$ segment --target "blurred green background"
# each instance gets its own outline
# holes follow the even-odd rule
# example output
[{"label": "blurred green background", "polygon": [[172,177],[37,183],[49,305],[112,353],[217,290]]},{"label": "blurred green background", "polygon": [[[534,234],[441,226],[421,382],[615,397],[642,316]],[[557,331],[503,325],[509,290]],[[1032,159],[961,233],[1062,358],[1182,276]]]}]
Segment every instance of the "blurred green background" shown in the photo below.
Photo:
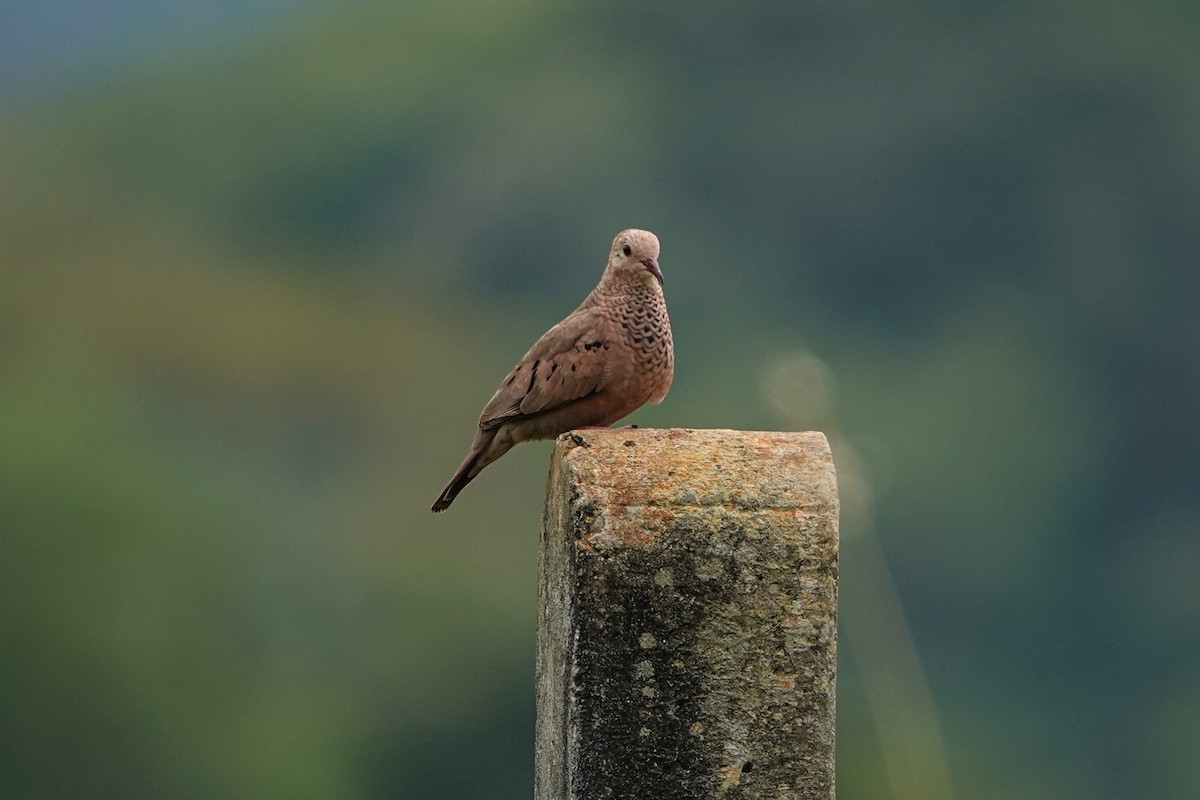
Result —
[{"label": "blurred green background", "polygon": [[527,345],[595,285],[612,234],[629,225],[658,232],[677,347],[677,381],[665,403],[632,416],[640,425],[827,430],[836,450],[844,501],[838,780],[841,799],[1197,798],[1200,788],[1200,5],[1190,2],[557,3],[106,0],[8,0],[0,10],[0,788],[3,798],[528,798],[531,794],[537,533],[549,444],[518,447],[436,518],[427,509],[467,448],[479,409]]}]

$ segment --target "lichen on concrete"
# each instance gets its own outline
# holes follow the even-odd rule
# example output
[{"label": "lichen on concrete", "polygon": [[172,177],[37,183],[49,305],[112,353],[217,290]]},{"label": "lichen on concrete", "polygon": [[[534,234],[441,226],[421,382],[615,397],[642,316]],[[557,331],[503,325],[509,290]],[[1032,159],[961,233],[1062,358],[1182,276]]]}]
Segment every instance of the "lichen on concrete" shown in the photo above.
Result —
[{"label": "lichen on concrete", "polygon": [[540,574],[536,796],[539,800],[734,798],[830,799],[834,794],[833,772],[837,570],[837,490],[828,444],[820,433],[644,430],[580,430],[559,438],[553,456],[543,528]]}]

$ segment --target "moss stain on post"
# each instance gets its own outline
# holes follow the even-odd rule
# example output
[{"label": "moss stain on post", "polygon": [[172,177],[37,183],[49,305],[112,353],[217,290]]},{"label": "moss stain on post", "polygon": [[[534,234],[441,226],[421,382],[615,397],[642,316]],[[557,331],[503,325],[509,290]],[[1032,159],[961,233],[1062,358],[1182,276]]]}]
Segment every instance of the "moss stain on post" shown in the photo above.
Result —
[{"label": "moss stain on post", "polygon": [[733,798],[829,799],[834,797],[834,683],[836,662],[837,490],[829,448],[822,434],[675,430],[589,430],[560,436],[554,451],[542,535],[539,602],[536,800]]}]

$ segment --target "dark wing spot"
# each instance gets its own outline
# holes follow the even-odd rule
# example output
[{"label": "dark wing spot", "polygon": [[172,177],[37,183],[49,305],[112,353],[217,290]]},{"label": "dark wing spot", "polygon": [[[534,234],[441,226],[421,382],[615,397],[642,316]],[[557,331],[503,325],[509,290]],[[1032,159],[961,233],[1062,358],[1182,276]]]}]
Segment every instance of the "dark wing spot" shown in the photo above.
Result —
[{"label": "dark wing spot", "polygon": [[540,364],[540,360],[536,360],[533,365],[530,376],[529,384],[526,390],[526,395],[531,391],[536,380],[538,368]]},{"label": "dark wing spot", "polygon": [[574,372],[576,371],[577,367],[577,365],[573,363],[572,363],[571,367],[571,371]]}]

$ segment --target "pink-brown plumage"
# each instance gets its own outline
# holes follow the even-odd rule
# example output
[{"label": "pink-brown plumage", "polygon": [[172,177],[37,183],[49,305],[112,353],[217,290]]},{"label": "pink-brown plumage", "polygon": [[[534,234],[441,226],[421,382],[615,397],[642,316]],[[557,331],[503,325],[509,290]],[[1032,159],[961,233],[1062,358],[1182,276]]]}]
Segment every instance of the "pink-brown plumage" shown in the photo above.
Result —
[{"label": "pink-brown plumage", "polygon": [[481,413],[475,438],[466,457],[431,509],[443,511],[479,472],[519,442],[551,438],[575,428],[609,426],[647,402],[658,403],[665,397],[673,379],[673,342],[658,263],[659,243],[653,232],[631,229],[620,232],[612,243],[608,263],[598,285],[570,315],[546,332],[511,370]]}]

